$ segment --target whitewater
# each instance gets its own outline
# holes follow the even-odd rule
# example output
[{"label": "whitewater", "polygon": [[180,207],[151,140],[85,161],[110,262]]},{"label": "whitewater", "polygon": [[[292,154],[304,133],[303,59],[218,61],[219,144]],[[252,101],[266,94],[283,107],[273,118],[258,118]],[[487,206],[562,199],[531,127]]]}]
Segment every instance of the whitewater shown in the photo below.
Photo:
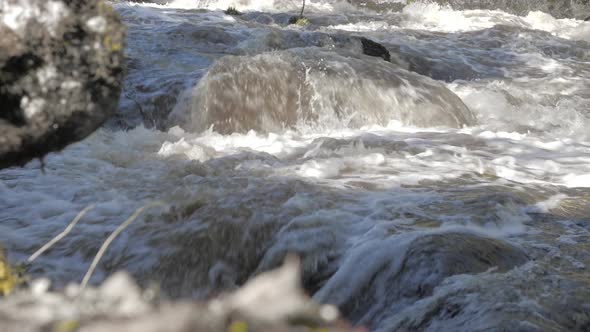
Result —
[{"label": "whitewater", "polygon": [[[117,116],[87,139],[21,168],[0,170],[0,240],[13,262],[22,261],[58,233],[87,205],[97,204],[71,233],[31,266],[31,275],[51,278],[57,287],[80,281],[105,238],[138,207],[159,200],[166,206],[151,209],[127,229],[108,249],[91,281],[96,284],[118,270],[127,270],[144,286],[155,280],[170,298],[206,298],[237,287],[256,274],[279,266],[289,252],[301,256],[304,288],[316,301],[337,305],[349,321],[376,331],[585,331],[590,325],[590,22],[555,18],[539,11],[520,17],[500,10],[456,10],[433,3],[392,1],[395,6],[380,10],[338,1],[309,1],[306,6],[307,27],[286,24],[301,9],[298,1],[175,0],[165,3],[112,2],[128,29],[127,52],[128,73]],[[391,62],[362,54],[361,36],[381,44],[391,53]],[[234,5],[243,15],[231,17],[222,11]]]}]

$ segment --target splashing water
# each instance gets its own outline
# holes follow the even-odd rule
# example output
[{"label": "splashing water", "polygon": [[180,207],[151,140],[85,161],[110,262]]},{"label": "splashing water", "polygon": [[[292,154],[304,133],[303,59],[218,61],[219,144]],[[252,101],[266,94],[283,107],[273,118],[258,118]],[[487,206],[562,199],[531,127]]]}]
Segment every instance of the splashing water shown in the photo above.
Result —
[{"label": "splashing water", "polygon": [[[165,212],[153,211],[133,224],[112,243],[91,282],[100,281],[116,270],[126,269],[142,282],[158,280],[170,296],[203,298],[243,284],[251,276],[279,265],[289,251],[301,255],[304,285],[317,301],[337,304],[349,320],[378,331],[416,330],[475,331],[490,329],[583,330],[589,325],[590,213],[590,22],[556,18],[536,11],[520,17],[498,10],[458,10],[418,0],[398,11],[377,12],[336,1],[310,1],[308,27],[288,26],[288,19],[300,9],[297,1],[194,1],[174,0],[167,4],[113,3],[129,27],[128,45],[129,73],[117,118],[89,138],[47,158],[44,173],[36,163],[0,171],[0,240],[13,261],[21,261],[58,233],[88,204],[97,204],[66,238],[35,262],[32,274],[54,278],[58,286],[81,278],[103,241],[134,209],[157,199],[169,204]],[[382,43],[391,53],[392,63],[363,55],[359,35]],[[244,14],[230,17],[219,11],[233,4]]]}]

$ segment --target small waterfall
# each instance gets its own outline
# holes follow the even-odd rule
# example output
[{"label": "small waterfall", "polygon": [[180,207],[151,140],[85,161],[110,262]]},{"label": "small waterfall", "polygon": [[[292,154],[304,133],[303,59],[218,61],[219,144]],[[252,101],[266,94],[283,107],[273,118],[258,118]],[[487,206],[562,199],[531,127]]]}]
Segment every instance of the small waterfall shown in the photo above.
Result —
[{"label": "small waterfall", "polygon": [[244,132],[251,130],[270,132],[304,125],[313,127],[332,128],[358,128],[368,125],[386,125],[393,120],[407,125],[421,127],[447,127],[458,128],[475,123],[475,117],[457,96],[442,85],[426,77],[411,73],[395,65],[378,58],[357,55],[343,51],[337,52],[319,48],[302,48],[266,53],[257,56],[225,57],[220,59],[177,107],[174,114],[187,129],[199,132],[212,126],[221,133]]}]

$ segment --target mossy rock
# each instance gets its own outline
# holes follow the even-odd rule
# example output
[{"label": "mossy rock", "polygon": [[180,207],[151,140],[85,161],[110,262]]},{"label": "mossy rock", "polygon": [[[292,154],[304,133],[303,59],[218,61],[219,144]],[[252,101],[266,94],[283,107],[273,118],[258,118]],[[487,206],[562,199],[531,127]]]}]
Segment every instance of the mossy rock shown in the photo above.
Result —
[{"label": "mossy rock", "polygon": [[18,283],[18,277],[14,273],[11,268],[9,263],[4,254],[2,247],[0,247],[0,295],[5,296],[9,294],[14,288]]},{"label": "mossy rock", "polygon": [[227,15],[238,16],[243,14],[234,7],[230,6],[223,12]]},{"label": "mossy rock", "polygon": [[305,26],[310,24],[309,18],[297,16],[293,16],[289,19],[288,24],[292,25],[293,24],[300,26]]}]

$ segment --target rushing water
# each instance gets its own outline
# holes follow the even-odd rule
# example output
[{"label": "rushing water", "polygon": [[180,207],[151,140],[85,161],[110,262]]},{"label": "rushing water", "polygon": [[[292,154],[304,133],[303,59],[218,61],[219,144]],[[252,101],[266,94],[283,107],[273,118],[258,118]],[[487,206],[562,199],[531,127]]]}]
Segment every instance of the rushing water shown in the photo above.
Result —
[{"label": "rushing water", "polygon": [[[335,1],[310,1],[305,10],[312,24],[302,27],[286,25],[298,8],[298,1],[237,1],[243,16],[227,16],[221,11],[234,1],[175,0],[166,5],[117,2],[113,4],[128,26],[128,77],[118,116],[88,139],[47,157],[43,172],[38,163],[0,171],[0,240],[14,261],[23,260],[60,231],[83,207],[97,203],[70,235],[32,265],[33,275],[50,277],[59,285],[80,280],[105,237],[138,207],[156,200],[167,202],[166,209],[153,209],[129,227],[106,253],[92,282],[98,282],[117,269],[126,269],[142,282],[159,281],[169,296],[204,298],[240,285],[253,274],[278,266],[288,251],[301,255],[305,287],[319,301],[337,304],[350,320],[378,331],[417,330],[464,331],[500,330],[545,331],[590,330],[590,22],[560,19],[536,11],[519,17],[501,11],[475,10],[458,11],[417,1],[399,11],[374,11]],[[363,36],[387,46],[393,63],[361,54],[358,37]]]}]

